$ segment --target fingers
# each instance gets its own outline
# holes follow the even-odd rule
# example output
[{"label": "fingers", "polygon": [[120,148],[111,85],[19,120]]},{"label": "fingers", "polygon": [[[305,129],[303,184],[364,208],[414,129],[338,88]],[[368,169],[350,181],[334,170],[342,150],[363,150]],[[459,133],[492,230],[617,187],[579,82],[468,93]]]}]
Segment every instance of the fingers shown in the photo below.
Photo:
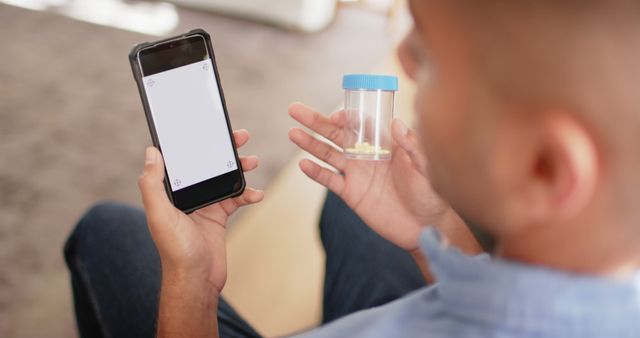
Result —
[{"label": "fingers", "polygon": [[249,141],[250,137],[250,135],[248,131],[244,129],[238,129],[240,130],[235,130],[233,133],[235,143],[237,148],[239,148],[243,146]]},{"label": "fingers", "polygon": [[[246,188],[243,193],[239,196],[219,202],[227,217],[231,215],[239,208],[247,205],[259,203],[264,197],[264,193],[262,190],[258,190],[251,188]],[[222,221],[221,224],[226,221]]]},{"label": "fingers", "polygon": [[168,213],[168,211],[173,209],[173,206],[169,200],[166,193],[163,182],[165,173],[164,169],[164,165],[161,153],[154,147],[148,147],[145,152],[145,162],[143,174],[139,178],[138,184],[141,192],[144,206],[150,219],[165,217]]},{"label": "fingers", "polygon": [[259,163],[258,157],[253,155],[249,156],[241,156],[240,159],[241,165],[244,172],[248,172],[253,170],[257,168]]},{"label": "fingers", "polygon": [[292,128],[289,132],[289,139],[302,149],[321,160],[341,171],[343,171],[346,166],[346,160],[340,151],[336,150],[335,148],[328,144],[315,138],[299,128]]},{"label": "fingers", "polygon": [[345,181],[344,177],[326,168],[324,168],[310,160],[304,158],[299,164],[300,169],[310,178],[320,184],[326,187],[333,192],[341,196],[343,190],[345,186]]},{"label": "fingers", "polygon": [[[221,202],[220,201],[220,205],[228,216],[232,214],[240,207],[245,205],[259,202],[262,198],[263,192],[250,188],[246,188],[242,195],[234,198],[225,200]],[[254,170],[259,164],[257,156],[246,156],[240,157],[242,168],[244,172],[248,172]]]},{"label": "fingers", "polygon": [[[300,103],[295,103],[289,106],[289,115],[294,119],[306,127],[328,139],[337,145],[342,146],[342,126],[344,120],[339,113],[334,118],[336,122],[335,124],[333,120],[323,115]],[[336,123],[341,122],[342,122],[342,125]]]},{"label": "fingers", "polygon": [[426,169],[426,159],[420,150],[417,138],[414,132],[405,125],[401,120],[397,118],[393,120],[392,127],[392,136],[397,143],[409,156],[412,162],[420,172],[424,173]]},{"label": "fingers", "polygon": [[329,118],[331,122],[335,125],[340,128],[343,128],[346,122],[346,112],[343,110],[339,110],[335,112],[331,114],[330,114]]},{"label": "fingers", "polygon": [[242,195],[238,196],[233,199],[238,208],[246,205],[253,204],[257,203],[263,200],[264,196],[264,191],[251,188],[246,188]]},{"label": "fingers", "polygon": [[[244,172],[248,172],[253,170],[257,167],[259,162],[257,157],[253,155],[249,156],[241,156],[240,159],[242,168]],[[250,135],[248,131],[244,129],[240,129],[233,132],[234,139],[237,149],[243,146],[250,140]]]}]

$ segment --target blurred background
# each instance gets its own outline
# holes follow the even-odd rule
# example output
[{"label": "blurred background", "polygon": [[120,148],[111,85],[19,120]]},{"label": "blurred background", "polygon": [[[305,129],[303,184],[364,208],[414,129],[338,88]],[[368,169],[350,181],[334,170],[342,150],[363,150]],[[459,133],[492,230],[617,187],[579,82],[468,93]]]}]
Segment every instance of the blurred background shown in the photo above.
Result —
[{"label": "blurred background", "polygon": [[[132,45],[201,27],[211,34],[233,128],[246,128],[252,133],[252,140],[241,153],[260,155],[261,168],[247,177],[250,185],[269,190],[296,155],[296,148],[287,140],[287,130],[294,125],[287,114],[287,106],[293,101],[302,101],[325,113],[337,109],[342,99],[341,79],[343,74],[392,70],[395,47],[410,23],[403,0],[334,1],[330,0],[184,0],[162,1],[88,0],[0,0],[0,186],[0,337],[76,337],[68,277],[62,255],[62,248],[66,237],[84,210],[97,201],[112,200],[140,205],[136,183],[141,168],[143,149],[151,143],[138,93],[130,71],[127,55]],[[257,220],[268,225],[268,215]]]}]

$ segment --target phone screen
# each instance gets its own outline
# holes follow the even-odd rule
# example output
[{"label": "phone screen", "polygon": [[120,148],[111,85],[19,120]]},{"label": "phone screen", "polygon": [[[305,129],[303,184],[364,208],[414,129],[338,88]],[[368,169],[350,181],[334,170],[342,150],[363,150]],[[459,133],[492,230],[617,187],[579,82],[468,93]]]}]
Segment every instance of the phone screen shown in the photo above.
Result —
[{"label": "phone screen", "polygon": [[175,192],[238,169],[236,159],[227,124],[226,117],[213,63],[208,53],[202,37],[197,36],[176,42],[168,46],[140,55],[140,61],[143,74],[142,80],[156,131],[159,144],[163,154],[170,187]]}]

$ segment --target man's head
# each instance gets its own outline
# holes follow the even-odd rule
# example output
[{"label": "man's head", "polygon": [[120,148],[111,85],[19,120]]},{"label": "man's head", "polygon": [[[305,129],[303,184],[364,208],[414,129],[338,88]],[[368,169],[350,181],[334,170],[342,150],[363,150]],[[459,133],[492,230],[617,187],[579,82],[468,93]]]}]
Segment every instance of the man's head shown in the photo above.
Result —
[{"label": "man's head", "polygon": [[[503,249],[529,260],[527,250],[548,251],[557,257],[586,250],[600,250],[614,242],[625,248],[624,239],[640,240],[640,225],[634,226],[640,215],[634,203],[639,194],[640,154],[635,145],[640,142],[640,3],[633,0],[519,0],[515,1],[431,0],[415,0],[410,2],[416,25],[398,51],[406,71],[418,84],[416,107],[422,144],[430,163],[430,176],[435,189],[462,215],[497,236]],[[570,268],[571,263],[555,263],[549,258],[540,258],[541,262]],[[568,249],[556,247],[573,238],[577,243],[564,243]]]}]

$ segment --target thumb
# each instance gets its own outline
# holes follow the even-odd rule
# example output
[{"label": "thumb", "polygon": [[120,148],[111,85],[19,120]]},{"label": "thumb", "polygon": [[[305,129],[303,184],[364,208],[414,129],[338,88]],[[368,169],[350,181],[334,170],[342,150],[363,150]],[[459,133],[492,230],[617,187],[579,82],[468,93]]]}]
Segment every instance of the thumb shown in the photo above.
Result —
[{"label": "thumb", "polygon": [[163,183],[165,174],[163,161],[161,153],[154,147],[148,147],[145,152],[145,159],[144,170],[138,181],[139,188],[141,192],[144,206],[150,222],[153,220],[162,220],[166,221],[165,217],[169,215],[168,211],[174,209],[168,198]]},{"label": "thumb", "polygon": [[426,173],[426,159],[420,150],[417,138],[414,131],[408,128],[402,120],[395,118],[392,124],[392,134],[393,138],[399,146],[402,149],[406,152],[414,165],[422,174]]}]

